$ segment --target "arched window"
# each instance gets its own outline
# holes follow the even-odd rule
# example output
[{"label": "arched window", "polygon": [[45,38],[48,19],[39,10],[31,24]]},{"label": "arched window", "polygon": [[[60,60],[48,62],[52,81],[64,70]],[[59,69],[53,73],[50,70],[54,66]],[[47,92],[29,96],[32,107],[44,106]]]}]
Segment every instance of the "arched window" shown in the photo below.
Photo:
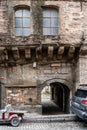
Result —
[{"label": "arched window", "polygon": [[27,9],[23,9],[25,8],[21,9],[17,9],[15,12],[15,32],[16,36],[29,36],[30,34],[30,11]]},{"label": "arched window", "polygon": [[58,17],[58,13],[57,9],[47,8],[48,9],[44,9],[43,12],[43,35],[58,35],[58,24],[59,26]]}]

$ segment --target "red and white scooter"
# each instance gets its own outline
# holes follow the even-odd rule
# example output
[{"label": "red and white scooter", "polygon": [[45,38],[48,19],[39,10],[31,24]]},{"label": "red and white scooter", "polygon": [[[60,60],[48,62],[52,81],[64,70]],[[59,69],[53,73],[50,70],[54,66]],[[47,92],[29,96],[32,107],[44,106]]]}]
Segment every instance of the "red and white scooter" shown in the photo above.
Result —
[{"label": "red and white scooter", "polygon": [[23,118],[24,113],[19,111],[20,112],[15,111],[11,111],[11,105],[9,104],[5,106],[5,109],[0,110],[0,124],[4,123],[8,124],[6,123],[13,125],[11,126],[15,127],[19,126],[20,123]]}]

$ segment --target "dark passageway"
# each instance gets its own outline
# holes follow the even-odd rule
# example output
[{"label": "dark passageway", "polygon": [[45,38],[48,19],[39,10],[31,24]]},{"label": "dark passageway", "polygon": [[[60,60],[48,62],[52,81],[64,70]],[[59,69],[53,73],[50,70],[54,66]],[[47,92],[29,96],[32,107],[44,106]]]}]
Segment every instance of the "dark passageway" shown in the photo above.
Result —
[{"label": "dark passageway", "polygon": [[56,102],[55,104],[52,100],[45,100],[47,101],[43,101],[42,104],[43,108],[42,106],[42,114],[45,115],[54,115],[64,113],[62,112],[61,111],[61,110],[57,104],[56,106]]},{"label": "dark passageway", "polygon": [[69,100],[70,96],[70,92],[69,88],[65,85],[61,83],[52,83],[52,85],[51,83],[49,87],[48,85],[48,90],[47,90],[43,92],[42,93],[43,97],[42,95],[42,114],[45,115],[51,115],[64,114],[69,113],[70,109],[69,111],[70,102]]}]

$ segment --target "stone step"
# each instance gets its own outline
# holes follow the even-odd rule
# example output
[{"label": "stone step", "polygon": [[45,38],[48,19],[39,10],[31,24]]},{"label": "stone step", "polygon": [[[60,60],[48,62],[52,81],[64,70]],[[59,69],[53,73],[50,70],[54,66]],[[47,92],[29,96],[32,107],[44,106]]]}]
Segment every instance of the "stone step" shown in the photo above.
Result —
[{"label": "stone step", "polygon": [[33,121],[36,122],[41,122],[39,121],[45,122],[43,121],[52,122],[60,121],[58,122],[63,121],[76,121],[77,119],[76,115],[74,114],[65,114],[61,115],[51,115],[45,116],[41,115],[43,116],[39,115],[31,115],[33,116],[29,115],[24,115],[23,119],[26,121],[33,122]]}]

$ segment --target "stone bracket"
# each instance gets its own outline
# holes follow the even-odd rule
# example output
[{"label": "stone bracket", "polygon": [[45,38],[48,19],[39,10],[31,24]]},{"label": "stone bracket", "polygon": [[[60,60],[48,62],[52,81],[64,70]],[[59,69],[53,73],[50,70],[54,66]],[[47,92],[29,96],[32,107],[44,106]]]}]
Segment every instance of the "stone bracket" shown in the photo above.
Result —
[{"label": "stone bracket", "polygon": [[4,52],[4,56],[5,60],[8,60],[8,53],[6,49]]},{"label": "stone bracket", "polygon": [[17,47],[12,47],[13,55],[14,59],[17,60],[20,58],[19,53],[19,51]]},{"label": "stone bracket", "polygon": [[85,55],[87,55],[87,45],[85,45],[81,47],[80,50],[80,54]]},{"label": "stone bracket", "polygon": [[58,56],[57,54],[58,59],[61,59],[63,55],[64,51],[64,46],[60,46],[58,49]]},{"label": "stone bracket", "polygon": [[26,48],[25,51],[25,57],[26,59],[30,59],[31,57],[31,49],[30,48]]},{"label": "stone bracket", "polygon": [[64,53],[64,46],[60,46],[58,50],[58,54],[61,55]]},{"label": "stone bracket", "polygon": [[36,56],[37,60],[39,58],[41,58],[42,49],[41,45],[40,47],[37,47],[36,50]]},{"label": "stone bracket", "polygon": [[70,46],[68,54],[69,57],[73,57],[75,51],[75,47],[74,46]]},{"label": "stone bracket", "polygon": [[51,58],[53,57],[53,53],[54,47],[53,46],[49,46],[48,49],[48,57]]}]

